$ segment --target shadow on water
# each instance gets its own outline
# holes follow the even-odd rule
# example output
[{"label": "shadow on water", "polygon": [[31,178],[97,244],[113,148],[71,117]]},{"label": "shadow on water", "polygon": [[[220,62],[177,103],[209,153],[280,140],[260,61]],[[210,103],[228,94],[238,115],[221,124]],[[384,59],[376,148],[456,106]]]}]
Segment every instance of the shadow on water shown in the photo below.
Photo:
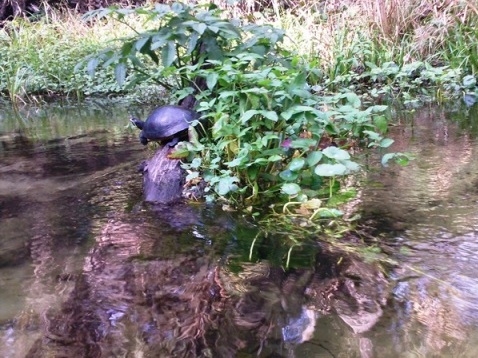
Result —
[{"label": "shadow on water", "polygon": [[474,216],[477,192],[470,192],[478,177],[472,159],[476,142],[456,122],[448,121],[446,112],[433,108],[421,111],[395,129],[396,150],[414,152],[418,159],[407,168],[372,171],[359,197],[364,218],[375,225],[389,259],[400,263],[387,270],[323,243],[309,242],[294,250],[289,270],[283,267],[287,250],[276,237],[257,241],[248,260],[257,228],[213,205],[180,203],[159,207],[141,202],[141,178],[135,168],[150,153],[137,141],[137,133],[125,128],[130,107],[102,104],[95,106],[54,106],[34,111],[19,122],[7,109],[0,113],[0,287],[0,356],[5,357],[316,357],[475,356],[476,350],[476,273]]}]

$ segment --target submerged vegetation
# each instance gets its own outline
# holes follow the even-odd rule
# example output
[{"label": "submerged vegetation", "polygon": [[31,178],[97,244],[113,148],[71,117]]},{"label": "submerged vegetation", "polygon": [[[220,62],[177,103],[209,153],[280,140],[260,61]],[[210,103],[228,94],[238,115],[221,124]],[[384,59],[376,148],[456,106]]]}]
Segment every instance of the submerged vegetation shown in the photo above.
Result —
[{"label": "submerged vegetation", "polygon": [[[15,103],[40,101],[44,95],[65,95],[81,99],[86,96],[115,94],[136,100],[158,103],[166,90],[172,101],[177,102],[194,92],[198,99],[197,108],[209,122],[208,134],[200,139],[193,130],[191,140],[178,146],[174,155],[183,158],[189,181],[193,185],[203,178],[208,184],[206,190],[208,197],[224,197],[238,205],[255,207],[258,203],[279,202],[309,203],[296,210],[310,212],[310,220],[341,215],[335,208],[352,197],[355,190],[348,188],[344,177],[361,169],[352,155],[364,147],[387,148],[393,142],[387,138],[387,106],[379,105],[381,101],[398,98],[408,103],[428,99],[466,98],[468,104],[475,102],[478,40],[476,33],[478,14],[472,1],[360,1],[344,0],[340,2],[309,1],[305,3],[272,1],[270,8],[258,1],[229,4],[187,6],[177,3],[171,5],[159,4],[143,7],[101,9],[82,18],[68,10],[58,11],[45,7],[45,15],[35,19],[18,18],[6,24],[0,32],[0,90]],[[384,165],[390,158],[405,164],[408,157],[400,152],[384,155]]]}]

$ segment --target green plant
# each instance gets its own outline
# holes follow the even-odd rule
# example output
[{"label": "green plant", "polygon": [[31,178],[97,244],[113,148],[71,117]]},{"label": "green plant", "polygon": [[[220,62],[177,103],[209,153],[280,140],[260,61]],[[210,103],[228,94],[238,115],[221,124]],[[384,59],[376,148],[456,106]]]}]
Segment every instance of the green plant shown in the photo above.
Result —
[{"label": "green plant", "polygon": [[[109,48],[87,59],[83,64],[91,74],[100,65],[114,67],[117,80],[121,84],[129,74],[133,83],[148,80],[154,80],[170,90],[178,102],[194,92],[199,103],[197,107],[209,129],[201,140],[192,132],[190,141],[177,146],[173,155],[185,159],[184,168],[189,171],[188,180],[193,181],[201,177],[209,184],[205,191],[212,196],[226,197],[240,205],[256,204],[279,199],[304,201],[318,196],[330,200],[340,189],[340,178],[359,170],[359,165],[352,160],[346,148],[356,144],[387,147],[392,141],[381,138],[386,129],[386,121],[382,113],[386,106],[370,106],[364,110],[359,95],[349,92],[327,97],[320,97],[311,91],[311,84],[317,84],[322,74],[300,57],[291,54],[282,47],[283,32],[268,26],[244,25],[223,19],[219,10],[212,6],[206,8],[175,4],[157,5],[153,8],[122,9],[112,8],[90,13],[88,19],[110,15],[124,22],[127,15],[135,14],[145,17],[152,28],[125,39],[119,49]],[[338,148],[333,141],[337,141],[342,148]]]},{"label": "green plant", "polygon": [[[299,58],[293,58],[290,68],[279,65],[254,67],[258,55],[237,55],[221,63],[214,63],[213,69],[183,69],[193,77],[204,77],[209,87],[201,93],[198,109],[211,124],[210,134],[200,142],[187,143],[177,150],[184,156],[189,154],[189,162],[183,165],[189,172],[189,180],[202,176],[210,185],[209,190],[220,196],[226,196],[240,203],[253,204],[283,197],[285,202],[292,199],[302,201],[317,197],[329,199],[340,191],[340,178],[359,170],[359,165],[352,160],[349,152],[344,149],[356,143],[367,143],[371,146],[388,147],[393,141],[383,138],[379,131],[385,132],[387,124],[383,113],[387,106],[370,106],[363,111],[359,96],[350,92],[328,97],[320,97],[311,93],[308,81],[315,73],[307,73]],[[343,148],[336,147],[338,142]]]}]

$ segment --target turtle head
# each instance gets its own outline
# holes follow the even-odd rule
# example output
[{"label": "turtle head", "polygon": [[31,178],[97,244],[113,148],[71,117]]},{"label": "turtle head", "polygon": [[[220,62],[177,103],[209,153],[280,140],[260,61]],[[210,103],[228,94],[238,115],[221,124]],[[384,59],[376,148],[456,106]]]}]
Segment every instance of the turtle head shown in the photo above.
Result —
[{"label": "turtle head", "polygon": [[130,122],[134,124],[137,128],[142,129],[143,129],[144,123],[144,122],[135,117],[131,117],[130,120]]}]

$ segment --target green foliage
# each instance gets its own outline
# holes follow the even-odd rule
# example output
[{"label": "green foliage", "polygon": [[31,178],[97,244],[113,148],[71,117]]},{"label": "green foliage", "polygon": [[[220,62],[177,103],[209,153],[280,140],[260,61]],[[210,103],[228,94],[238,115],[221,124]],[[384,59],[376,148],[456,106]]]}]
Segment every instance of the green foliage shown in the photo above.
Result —
[{"label": "green foliage", "polygon": [[[150,28],[124,40],[119,48],[109,48],[85,60],[82,65],[92,74],[100,65],[104,67],[113,66],[117,80],[121,84],[129,76],[132,84],[146,80],[153,80],[169,89],[178,101],[195,91],[199,103],[196,109],[202,114],[202,122],[207,125],[206,135],[200,140],[192,130],[190,142],[179,144],[172,156],[185,159],[184,167],[188,172],[188,180],[195,181],[202,176],[208,185],[206,191],[209,197],[224,197],[240,205],[259,204],[280,199],[305,201],[318,197],[329,199],[341,191],[342,178],[361,169],[346,149],[354,144],[365,144],[378,147],[388,147],[392,142],[381,137],[386,129],[383,113],[385,106],[370,106],[364,109],[360,97],[352,92],[345,92],[334,96],[320,97],[312,91],[311,85],[317,84],[321,74],[302,59],[289,53],[281,45],[284,33],[269,26],[243,25],[222,18],[219,10],[212,5],[206,8],[175,4],[170,6],[157,4],[152,8],[123,9],[113,8],[101,10],[88,14],[89,19],[112,16],[123,22],[128,15],[144,16]],[[333,146],[331,141],[337,141],[343,148]]]},{"label": "green foliage", "polygon": [[387,147],[391,141],[383,139],[380,132],[385,106],[370,106],[363,111],[361,100],[356,94],[349,92],[333,96],[319,97],[311,92],[305,68],[297,58],[292,59],[289,68],[281,65],[255,66],[258,54],[243,54],[230,58],[210,69],[185,69],[189,76],[209,79],[209,88],[201,93],[200,102],[197,109],[210,124],[210,133],[199,145],[189,144],[190,158],[194,164],[183,164],[193,177],[202,175],[210,185],[209,190],[240,203],[253,204],[281,198],[285,201],[293,199],[303,201],[316,197],[330,198],[339,192],[341,183],[337,179],[358,171],[359,166],[345,149],[326,145],[332,138],[346,147],[351,145],[352,140],[373,146]]},{"label": "green foliage", "polygon": [[[116,78],[119,84],[123,84],[127,75],[131,73],[130,87],[150,79],[172,91],[188,88],[195,89],[195,80],[179,69],[188,68],[193,71],[194,66],[202,66],[207,55],[207,60],[222,62],[225,58],[244,52],[251,52],[261,55],[260,62],[272,59],[276,43],[282,39],[284,33],[269,26],[248,25],[240,27],[220,17],[221,12],[212,4],[207,7],[199,6],[195,7],[177,3],[171,5],[157,4],[152,8],[121,9],[114,7],[93,11],[86,15],[87,20],[100,19],[109,15],[120,21],[131,15],[145,17],[145,25],[152,27],[142,32],[137,31],[132,37],[124,39],[120,48],[110,48],[91,56],[76,68],[85,67],[92,76],[100,64],[105,68],[113,65]],[[214,78],[208,78],[209,86]]]}]

